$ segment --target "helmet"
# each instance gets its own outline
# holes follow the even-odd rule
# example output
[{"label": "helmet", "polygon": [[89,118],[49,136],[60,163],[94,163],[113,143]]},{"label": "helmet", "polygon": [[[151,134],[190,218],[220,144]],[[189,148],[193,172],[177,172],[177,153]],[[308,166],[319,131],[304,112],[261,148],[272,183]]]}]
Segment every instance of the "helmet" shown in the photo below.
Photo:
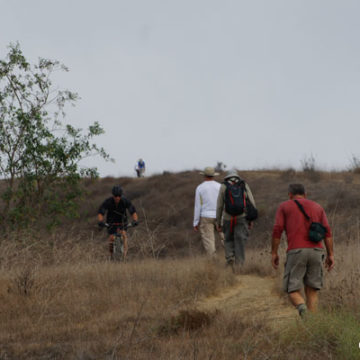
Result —
[{"label": "helmet", "polygon": [[123,192],[123,191],[120,185],[115,185],[112,189],[112,195],[115,196],[122,196]]}]

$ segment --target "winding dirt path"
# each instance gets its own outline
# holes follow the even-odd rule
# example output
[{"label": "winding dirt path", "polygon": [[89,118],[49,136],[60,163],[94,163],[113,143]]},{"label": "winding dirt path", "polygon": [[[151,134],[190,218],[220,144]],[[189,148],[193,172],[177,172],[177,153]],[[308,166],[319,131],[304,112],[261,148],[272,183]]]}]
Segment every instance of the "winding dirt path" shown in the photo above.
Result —
[{"label": "winding dirt path", "polygon": [[260,320],[264,321],[271,327],[275,329],[281,329],[291,322],[294,322],[298,317],[297,313],[286,297],[279,296],[275,289],[275,279],[268,277],[262,277],[255,275],[237,275],[238,283],[234,286],[223,291],[218,296],[210,297],[198,302],[198,308],[201,310],[213,311],[217,309],[226,313],[243,314],[250,320]]}]

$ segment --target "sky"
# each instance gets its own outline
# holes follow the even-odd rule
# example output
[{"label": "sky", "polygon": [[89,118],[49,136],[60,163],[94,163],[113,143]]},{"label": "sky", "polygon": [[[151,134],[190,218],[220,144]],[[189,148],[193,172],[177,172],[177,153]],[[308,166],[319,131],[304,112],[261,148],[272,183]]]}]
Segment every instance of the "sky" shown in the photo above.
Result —
[{"label": "sky", "polygon": [[82,165],[97,167],[101,176],[134,176],[134,164],[140,157],[146,161],[147,174],[198,169],[215,165],[218,161],[241,170],[269,168],[300,168],[303,161],[313,155],[317,166],[328,170],[349,168],[353,156],[360,158],[359,126],[360,110],[360,24],[359,20],[360,4],[358,0],[199,0],[0,0],[0,59],[6,56],[9,44],[19,42],[24,55],[34,63],[40,57],[59,60],[69,68],[69,72],[55,75],[58,86],[78,93],[81,98],[75,107],[67,108],[66,122],[84,129],[97,120],[106,132],[94,140],[113,157],[116,163],[106,162],[99,157],[88,158]]}]

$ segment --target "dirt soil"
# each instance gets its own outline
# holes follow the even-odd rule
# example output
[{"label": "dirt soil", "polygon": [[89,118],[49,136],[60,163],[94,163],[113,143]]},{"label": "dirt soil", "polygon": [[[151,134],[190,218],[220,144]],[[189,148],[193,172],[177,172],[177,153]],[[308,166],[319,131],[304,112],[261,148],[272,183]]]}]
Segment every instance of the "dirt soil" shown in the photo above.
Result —
[{"label": "dirt soil", "polygon": [[262,277],[255,275],[237,275],[238,283],[234,286],[224,290],[218,295],[204,299],[198,303],[199,310],[208,311],[219,310],[226,313],[242,314],[249,320],[261,320],[266,322],[271,328],[280,330],[290,323],[292,323],[298,319],[298,315],[296,310],[290,303],[286,296],[280,296],[276,288],[276,279],[269,277]]}]

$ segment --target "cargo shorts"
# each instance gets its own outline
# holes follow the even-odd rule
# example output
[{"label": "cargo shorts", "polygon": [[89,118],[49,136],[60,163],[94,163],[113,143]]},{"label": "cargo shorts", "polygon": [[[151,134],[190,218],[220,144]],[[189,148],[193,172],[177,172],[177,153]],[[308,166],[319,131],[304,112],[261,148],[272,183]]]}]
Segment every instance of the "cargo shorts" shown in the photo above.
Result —
[{"label": "cargo shorts", "polygon": [[324,250],[321,248],[302,248],[300,249],[293,249],[288,251],[286,259],[284,276],[283,281],[283,288],[285,292],[290,293],[302,289],[305,285],[320,291],[323,285],[323,264],[325,256]]}]

